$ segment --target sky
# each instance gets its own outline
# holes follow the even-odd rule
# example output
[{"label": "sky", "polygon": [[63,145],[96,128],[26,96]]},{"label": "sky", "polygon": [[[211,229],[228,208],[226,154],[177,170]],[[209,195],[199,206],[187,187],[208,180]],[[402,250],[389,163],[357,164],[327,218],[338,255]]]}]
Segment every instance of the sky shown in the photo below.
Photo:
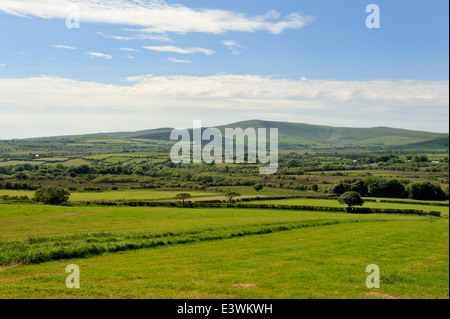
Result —
[{"label": "sky", "polygon": [[[257,0],[248,1],[226,0],[113,0],[107,1],[85,0],[0,0],[0,139],[140,130],[163,127],[192,127],[193,120],[201,120],[204,126],[214,126],[255,119],[347,127],[372,127],[383,126],[449,133],[449,2],[445,0],[344,0]],[[366,6],[376,4],[380,10],[380,28],[368,28]]]}]

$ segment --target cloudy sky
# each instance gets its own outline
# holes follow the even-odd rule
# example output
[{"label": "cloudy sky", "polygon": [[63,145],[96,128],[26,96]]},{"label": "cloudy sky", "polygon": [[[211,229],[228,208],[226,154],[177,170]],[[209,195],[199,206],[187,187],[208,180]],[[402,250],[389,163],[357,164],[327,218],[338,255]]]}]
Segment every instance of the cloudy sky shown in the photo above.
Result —
[{"label": "cloudy sky", "polygon": [[[131,131],[162,127],[191,127],[193,120],[201,120],[206,127],[253,119],[287,121],[336,126],[365,127],[386,126],[448,133],[449,101],[448,0],[373,0],[369,1],[359,0],[260,0],[256,1],[228,0],[127,0],[0,0],[0,139],[118,131]],[[375,2],[381,11],[381,29],[366,28],[366,6]],[[75,19],[79,15],[79,29]]]}]

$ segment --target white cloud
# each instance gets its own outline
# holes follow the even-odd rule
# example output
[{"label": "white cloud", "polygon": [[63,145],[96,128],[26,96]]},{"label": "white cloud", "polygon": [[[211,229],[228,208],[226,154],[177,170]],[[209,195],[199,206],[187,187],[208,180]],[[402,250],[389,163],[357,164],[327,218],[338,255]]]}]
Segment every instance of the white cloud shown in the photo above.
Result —
[{"label": "white cloud", "polygon": [[110,55],[104,54],[103,53],[93,52],[87,52],[86,54],[94,58],[101,58],[106,59],[108,60],[114,58]]},{"label": "white cloud", "polygon": [[215,52],[209,49],[193,47],[189,48],[182,48],[174,46],[144,46],[143,48],[154,51],[161,52],[166,52],[184,54],[190,54],[199,53],[207,55],[211,55],[215,53]]},{"label": "white cloud", "polygon": [[240,46],[238,41],[230,40],[226,40],[228,41],[223,41],[223,44],[228,47],[231,48],[236,47],[240,47]]},{"label": "white cloud", "polygon": [[241,48],[241,46],[238,41],[231,40],[227,40],[222,42],[224,46],[226,46],[232,53],[233,54],[237,54],[241,53],[236,49]]},{"label": "white cloud", "polygon": [[118,50],[129,52],[139,52],[138,50],[130,48],[121,48]]},{"label": "white cloud", "polygon": [[[105,35],[105,34],[101,32],[99,32],[95,33],[103,37],[112,39],[125,41],[136,40],[154,40],[164,42],[173,42],[169,37],[163,34],[143,34],[139,33],[133,34],[127,36],[109,35]],[[135,30],[125,29],[127,31],[135,32],[139,32],[139,30]]]},{"label": "white cloud", "polygon": [[387,126],[434,131],[448,132],[449,102],[449,81],[382,80],[370,81],[294,80],[252,75],[222,75],[209,76],[142,76],[128,77],[126,85],[113,85],[46,76],[15,79],[0,79],[0,138],[51,135],[105,131],[132,130],[161,127],[181,127],[192,125],[192,119],[201,119],[205,125],[216,125],[255,118],[304,122],[323,125],[364,127]]},{"label": "white cloud", "polygon": [[71,46],[63,45],[53,45],[53,47],[60,49],[66,49],[73,50],[77,50],[77,48]]},{"label": "white cloud", "polygon": [[138,27],[143,31],[150,33],[163,33],[170,32],[179,33],[200,32],[218,34],[229,32],[245,32],[266,31],[277,35],[288,29],[300,29],[312,22],[314,18],[297,13],[291,13],[281,19],[280,14],[273,10],[262,16],[248,16],[243,13],[225,10],[188,8],[180,4],[169,4],[163,0],[132,1],[120,0],[107,1],[87,0],[42,0],[38,1],[32,0],[1,0],[0,5],[0,12],[12,15],[37,17],[45,19],[67,19],[67,9],[71,5],[77,5],[81,13],[81,22],[106,23],[120,25],[126,25]]},{"label": "white cloud", "polygon": [[183,60],[172,58],[168,58],[167,61],[175,63],[181,63],[188,64],[193,62],[189,60]]}]

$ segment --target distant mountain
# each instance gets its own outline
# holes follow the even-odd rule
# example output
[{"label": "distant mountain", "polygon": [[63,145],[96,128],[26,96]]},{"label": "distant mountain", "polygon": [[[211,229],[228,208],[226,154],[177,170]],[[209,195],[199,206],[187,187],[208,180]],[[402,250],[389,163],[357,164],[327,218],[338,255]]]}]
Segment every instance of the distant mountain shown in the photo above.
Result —
[{"label": "distant mountain", "polygon": [[[251,128],[278,128],[280,143],[289,145],[330,146],[395,146],[416,145],[420,147],[428,144],[441,147],[448,147],[448,134],[434,133],[391,128],[386,127],[366,128],[347,128],[313,125],[298,123],[276,122],[256,120],[252,120],[216,127],[224,134],[225,128],[235,128],[239,127],[244,129]],[[132,138],[158,140],[169,141],[172,129],[165,129],[161,129],[141,131],[130,133],[121,133],[112,135]]]},{"label": "distant mountain", "polygon": [[425,150],[442,151],[448,151],[449,147],[449,134],[444,134],[432,139],[422,142],[405,145],[402,146],[398,149],[407,151],[408,150],[413,150],[418,151],[422,150],[427,151]]},{"label": "distant mountain", "polygon": [[[267,121],[255,120],[250,120],[217,127],[224,136],[226,128],[278,128],[279,132],[280,149],[293,149],[301,147],[316,147],[320,148],[339,147],[381,147],[385,148],[394,147],[397,149],[408,150],[412,149],[423,150],[434,150],[445,151],[449,146],[449,134],[435,133],[392,128],[386,127],[364,128],[353,128],[335,127],[297,123]],[[134,132],[120,132],[46,138],[51,139],[69,138],[73,139],[80,138],[99,138],[103,137],[162,141],[170,141],[170,134],[173,128],[160,128]]]}]

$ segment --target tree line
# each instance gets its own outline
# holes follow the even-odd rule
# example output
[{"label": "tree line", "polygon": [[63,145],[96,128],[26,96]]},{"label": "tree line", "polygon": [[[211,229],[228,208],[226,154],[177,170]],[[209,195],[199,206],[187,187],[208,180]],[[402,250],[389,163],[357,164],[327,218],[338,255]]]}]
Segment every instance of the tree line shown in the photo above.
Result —
[{"label": "tree line", "polygon": [[341,182],[332,188],[332,192],[337,195],[341,195],[347,192],[356,192],[365,197],[398,198],[409,198],[419,200],[445,200],[449,198],[449,187],[443,190],[439,184],[428,182],[412,182],[408,180],[388,179],[370,176],[360,180],[353,180]]}]

